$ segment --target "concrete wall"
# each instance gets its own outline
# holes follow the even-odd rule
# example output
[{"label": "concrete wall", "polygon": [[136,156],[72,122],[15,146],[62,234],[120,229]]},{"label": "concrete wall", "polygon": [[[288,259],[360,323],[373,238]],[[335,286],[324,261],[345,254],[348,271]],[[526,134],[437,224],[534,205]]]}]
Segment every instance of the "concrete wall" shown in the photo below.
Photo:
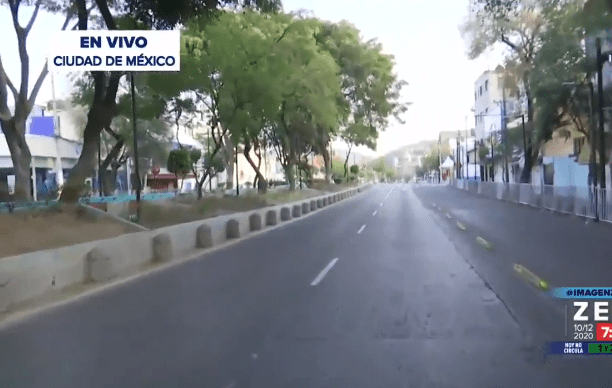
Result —
[{"label": "concrete wall", "polygon": [[[87,281],[89,271],[87,261],[88,253],[98,247],[109,259],[110,263],[106,263],[103,269],[105,278],[110,279],[143,269],[150,264],[154,256],[152,241],[155,236],[166,233],[170,238],[172,246],[170,260],[182,257],[191,253],[196,253],[196,230],[201,225],[209,225],[211,229],[213,247],[227,242],[226,227],[228,220],[233,219],[239,221],[240,237],[249,234],[249,217],[255,213],[260,214],[264,221],[266,212],[272,210],[278,213],[283,206],[292,209],[294,205],[309,204],[313,201],[334,196],[340,201],[344,194],[345,199],[372,186],[367,184],[357,188],[350,189],[334,194],[328,194],[291,203],[240,213],[171,226],[155,230],[136,232],[109,239],[89,242],[61,248],[36,252],[0,259],[0,312],[7,310],[13,305],[60,289]],[[90,210],[103,217],[105,212]],[[276,218],[280,220],[279,213]]]}]

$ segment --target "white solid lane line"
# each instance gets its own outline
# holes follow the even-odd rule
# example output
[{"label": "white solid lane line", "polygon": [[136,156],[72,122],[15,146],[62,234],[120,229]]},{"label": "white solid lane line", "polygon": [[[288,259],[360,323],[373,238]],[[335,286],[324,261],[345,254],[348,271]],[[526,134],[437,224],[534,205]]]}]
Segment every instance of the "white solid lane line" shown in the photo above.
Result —
[{"label": "white solid lane line", "polygon": [[377,211],[374,211],[372,215],[373,216],[375,216],[377,213]]},{"label": "white solid lane line", "polygon": [[321,281],[336,263],[338,260],[338,258],[335,258],[329,263],[313,281],[310,286],[315,286],[319,284]]},{"label": "white solid lane line", "polygon": [[363,231],[366,226],[365,223],[359,230],[357,233],[359,234]]}]

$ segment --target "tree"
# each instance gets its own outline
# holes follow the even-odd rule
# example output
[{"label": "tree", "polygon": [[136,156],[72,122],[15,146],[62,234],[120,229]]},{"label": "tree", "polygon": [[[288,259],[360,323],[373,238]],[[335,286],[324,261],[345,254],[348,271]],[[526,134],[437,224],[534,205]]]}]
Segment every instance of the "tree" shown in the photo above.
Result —
[{"label": "tree", "polygon": [[[106,30],[129,29],[173,28],[194,16],[201,15],[200,22],[205,23],[218,14],[220,7],[235,6],[245,7],[252,6],[261,6],[270,11],[277,9],[278,3],[267,0],[255,0],[251,1],[229,0],[198,1],[192,0],[169,1],[164,0],[130,1],[122,7],[113,10],[122,16],[116,18],[111,12],[109,0],[96,0],[96,4],[102,16]],[[83,146],[81,154],[69,177],[60,199],[65,202],[76,202],[83,188],[84,180],[94,171],[97,140],[100,133],[103,129],[109,126],[116,113],[116,96],[120,80],[124,74],[120,72],[91,72],[94,80],[94,95],[84,132]],[[86,0],[75,0],[78,18],[78,30],[88,30]]]},{"label": "tree", "polygon": [[[105,156],[99,168],[103,173],[103,187],[105,195],[111,195],[115,188],[116,177],[118,169],[127,162],[128,158],[134,156],[133,127],[131,105],[131,96],[128,85],[120,84],[117,94],[118,100],[116,107],[116,115],[109,126],[100,133],[101,149]],[[139,97],[138,116],[138,128],[139,166],[149,161],[158,166],[166,163],[167,157],[167,151],[171,142],[171,136],[167,124],[159,118],[166,110],[166,102],[158,97],[147,83],[147,78],[140,77],[136,79],[135,86],[136,93]],[[73,82],[76,87],[71,98],[72,104],[89,110],[94,92],[93,79],[88,73],[74,77]],[[147,169],[142,169],[140,180],[147,173]],[[111,170],[110,175],[106,173],[109,166]]]},{"label": "tree", "polygon": [[433,150],[429,152],[424,159],[423,164],[424,167],[426,172],[436,171],[439,170],[440,165],[440,161],[437,150]]},{"label": "tree", "polygon": [[181,179],[181,185],[180,187],[182,190],[184,179],[191,170],[193,164],[190,158],[190,154],[188,150],[184,148],[181,148],[170,151],[168,158],[167,165],[168,171],[174,174],[177,178],[180,177]]},{"label": "tree", "polygon": [[[223,14],[214,22],[203,25],[198,19],[190,23],[186,32],[182,56],[191,69],[189,73],[194,75],[193,86],[207,110],[212,128],[212,136],[215,146],[212,154],[222,152],[227,165],[229,182],[232,174],[235,144],[244,143],[243,151],[247,160],[256,173],[258,179],[265,187],[265,179],[259,169],[259,165],[252,160],[250,151],[254,149],[257,154],[263,146],[260,135],[263,127],[269,124],[279,106],[281,97],[275,85],[277,74],[272,67],[276,61],[270,63],[272,48],[277,42],[282,31],[278,31],[280,22],[288,17],[283,15],[275,15],[269,18],[254,12],[234,13],[228,12]],[[199,182],[200,188],[204,181],[206,174]]]},{"label": "tree", "polygon": [[292,19],[284,25],[283,39],[277,41],[273,48],[275,74],[278,74],[278,88],[282,97],[282,101],[268,133],[268,137],[285,171],[291,190],[295,188],[294,167],[304,154],[314,149],[322,153],[325,146],[321,142],[322,137],[330,138],[329,133],[339,124],[340,111],[338,105],[340,90],[339,69],[337,64],[329,53],[320,50],[314,37],[319,25],[318,20],[304,19]]},{"label": "tree", "polygon": [[[530,79],[534,93],[534,105],[535,109],[534,132],[537,142],[544,142],[552,139],[552,133],[556,131],[568,139],[572,134],[565,128],[570,124],[591,143],[589,93],[586,83],[594,69],[594,64],[589,61],[582,46],[587,31],[585,27],[606,26],[612,25],[611,12],[595,14],[583,10],[583,1],[567,1],[564,7],[548,12],[551,26],[542,36],[542,45],[534,61],[534,66]],[[592,154],[589,175],[593,176],[596,156]],[[583,86],[579,87],[563,85],[567,82]],[[593,104],[599,103],[595,98]],[[600,2],[600,6],[606,6]]]},{"label": "tree", "polygon": [[359,175],[359,166],[356,164],[355,164],[351,166],[350,169],[351,174],[357,175],[358,173]]},{"label": "tree", "polygon": [[350,23],[344,21],[337,24],[327,22],[322,24],[320,31],[316,36],[319,45],[331,54],[340,67],[342,92],[341,99],[338,103],[341,113],[340,120],[343,128],[340,132],[340,137],[348,144],[348,151],[346,156],[344,176],[348,177],[348,160],[353,146],[364,145],[375,150],[378,133],[386,128],[389,117],[393,116],[402,124],[400,115],[406,111],[409,104],[400,101],[400,91],[407,83],[401,80],[393,73],[394,65],[394,56],[382,54],[382,46],[374,39],[364,42],[358,29]]},{"label": "tree", "polygon": [[[14,30],[16,34],[21,70],[19,89],[9,78],[5,71],[0,57],[0,126],[7,142],[11,157],[15,178],[15,198],[20,201],[28,201],[31,197],[31,153],[26,140],[26,121],[31,112],[39,92],[48,72],[46,63],[43,67],[31,88],[30,87],[30,66],[27,48],[27,39],[39,12],[41,9],[55,13],[65,13],[66,17],[61,30],[65,30],[75,15],[76,9],[73,4],[68,2],[35,0],[35,2],[28,2],[20,0],[1,0],[0,4],[7,3],[11,14]],[[33,5],[34,9],[32,15],[24,27],[19,21],[19,11],[21,6]],[[13,99],[15,108],[12,114],[9,108],[9,92]],[[88,15],[87,9],[82,9],[83,19],[87,19]]]},{"label": "tree", "polygon": [[[508,58],[516,63],[512,70],[515,75],[522,85],[527,101],[527,120],[531,122],[534,118],[533,99],[530,87],[529,77],[533,66],[533,62],[542,44],[541,38],[548,25],[547,15],[550,10],[562,5],[565,0],[471,0],[471,11],[469,19],[461,27],[461,32],[468,45],[468,58],[475,59],[482,55],[486,50],[502,43],[509,51]],[[522,171],[521,182],[526,183],[530,181],[531,171],[533,163],[539,151],[539,145],[531,144],[525,154],[525,166]]]}]

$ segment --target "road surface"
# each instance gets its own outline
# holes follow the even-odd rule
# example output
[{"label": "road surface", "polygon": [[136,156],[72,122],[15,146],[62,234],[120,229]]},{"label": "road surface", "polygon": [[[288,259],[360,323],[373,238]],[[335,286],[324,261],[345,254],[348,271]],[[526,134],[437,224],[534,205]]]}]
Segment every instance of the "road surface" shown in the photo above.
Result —
[{"label": "road surface", "polygon": [[[543,228],[549,224],[524,225],[553,215],[531,209],[503,208],[511,205],[484,199],[446,187],[417,187],[407,184],[383,184],[308,217],[223,249],[57,308],[0,331],[0,387],[208,387],[212,388],[385,387],[488,387],[610,387],[610,359],[572,360],[544,359],[540,347],[545,339],[563,340],[563,314],[560,306],[512,274],[513,255],[529,254],[534,240],[540,244],[527,261],[541,271],[556,262],[558,241],[582,237],[569,225],[565,236]],[[474,242],[474,236],[482,231],[496,246],[490,252]],[[553,224],[561,231],[570,218],[555,218]],[[561,257],[576,268],[573,249]],[[468,230],[457,230],[454,217],[461,217]],[[480,202],[499,212],[489,216]]]}]

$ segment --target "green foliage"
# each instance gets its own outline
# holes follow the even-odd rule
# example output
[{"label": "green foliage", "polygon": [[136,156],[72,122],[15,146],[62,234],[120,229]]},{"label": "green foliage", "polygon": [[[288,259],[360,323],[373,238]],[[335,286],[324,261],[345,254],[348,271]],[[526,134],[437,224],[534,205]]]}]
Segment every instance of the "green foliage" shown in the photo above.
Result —
[{"label": "green foliage", "polygon": [[[530,75],[530,81],[534,95],[534,102],[535,114],[534,120],[536,141],[546,141],[551,139],[553,132],[565,124],[569,118],[578,125],[576,129],[590,139],[590,132],[588,128],[589,104],[589,90],[585,82],[588,78],[588,73],[594,70],[594,65],[586,57],[582,45],[585,35],[585,27],[612,25],[612,18],[609,13],[585,13],[580,1],[568,1],[563,8],[549,10],[548,15],[550,28],[542,34],[542,45],[534,61],[533,70]],[[572,83],[583,86],[578,87],[564,84]]]},{"label": "green foliage", "polygon": [[179,148],[171,151],[169,153],[167,164],[167,169],[172,173],[178,176],[184,177],[186,175],[191,171],[191,166],[192,166],[190,158],[189,151],[183,148]]},{"label": "green foliage", "polygon": [[356,164],[350,166],[350,170],[351,174],[353,174],[357,175],[359,172],[359,166]]},{"label": "green foliage", "polygon": [[204,153],[204,164],[205,168],[210,168],[210,176],[213,177],[222,172],[225,171],[225,162],[222,157],[218,154],[211,159],[208,153]]},{"label": "green foliage", "polygon": [[234,8],[235,9],[256,9],[262,12],[271,13],[281,10],[281,2],[278,0],[174,0],[170,1],[166,0],[127,0],[123,5],[123,10],[134,17],[138,21],[152,28],[159,29],[166,29],[175,27],[176,25],[183,24],[195,17],[199,17],[205,20],[211,20],[218,16],[222,9]]},{"label": "green foliage", "polygon": [[[155,96],[154,91],[147,84],[147,78],[140,75],[135,78],[135,90],[137,98],[136,104],[139,157],[146,159],[152,159],[155,164],[164,164],[167,158],[167,149],[172,140],[167,124],[159,118],[165,109],[165,103]],[[125,84],[118,93],[118,100],[115,117],[110,128],[124,141],[124,148],[129,155],[133,154],[133,132],[131,92]],[[88,72],[77,76],[72,79],[74,88],[71,97],[71,104],[84,107],[87,112],[91,108],[93,101],[94,89],[93,80]],[[110,149],[117,142],[116,138],[108,133],[102,132],[101,137],[105,149]],[[84,125],[80,128],[84,130]]]},{"label": "green foliage", "polygon": [[490,149],[486,146],[481,146],[478,148],[478,152],[479,160],[484,160],[490,157]]},{"label": "green foliage", "polygon": [[436,148],[436,150],[432,150],[429,154],[427,154],[423,161],[423,168],[424,166],[426,172],[437,170],[439,169],[440,164],[439,157],[438,153]]},{"label": "green foliage", "polygon": [[344,176],[344,164],[340,161],[336,160],[332,160],[332,176],[335,178],[340,178]]},{"label": "green foliage", "polygon": [[387,170],[387,167],[384,158],[380,158],[375,162],[374,163],[372,166],[373,171],[380,173],[385,173],[383,172]]},{"label": "green foliage", "polygon": [[340,109],[342,123],[344,127],[340,134],[343,139],[350,144],[367,146],[375,150],[378,133],[387,126],[388,117],[394,116],[401,122],[400,115],[406,111],[408,104],[399,101],[401,88],[407,83],[398,80],[393,72],[394,62],[393,56],[382,54],[382,46],[373,40],[364,43],[358,29],[350,23],[344,21],[337,24],[326,22],[322,24],[316,38],[322,48],[331,54],[340,67],[341,76],[342,98],[337,102]]}]

